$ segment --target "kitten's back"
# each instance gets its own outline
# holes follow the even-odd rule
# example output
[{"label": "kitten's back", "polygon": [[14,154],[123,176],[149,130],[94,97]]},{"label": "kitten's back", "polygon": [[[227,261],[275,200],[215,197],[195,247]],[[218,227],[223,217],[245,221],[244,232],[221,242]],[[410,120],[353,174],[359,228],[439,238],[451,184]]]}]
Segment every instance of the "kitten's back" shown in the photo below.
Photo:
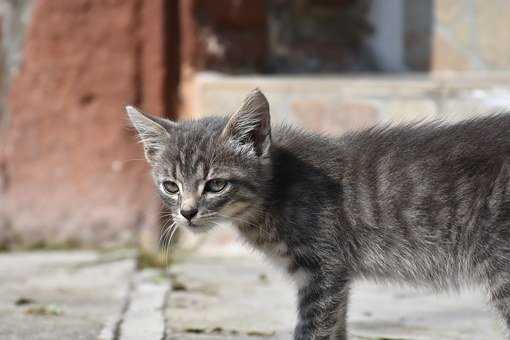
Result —
[{"label": "kitten's back", "polygon": [[[361,230],[370,230],[364,236],[364,275],[393,276],[411,281],[428,281],[442,286],[459,285],[468,277],[484,278],[492,260],[501,257],[507,258],[510,241],[508,229],[510,222],[510,175],[508,168],[510,157],[510,115],[496,115],[450,125],[435,123],[368,130],[345,137],[349,146],[343,181],[344,189],[344,211],[350,223]],[[385,254],[385,261],[378,261],[381,254]]]}]

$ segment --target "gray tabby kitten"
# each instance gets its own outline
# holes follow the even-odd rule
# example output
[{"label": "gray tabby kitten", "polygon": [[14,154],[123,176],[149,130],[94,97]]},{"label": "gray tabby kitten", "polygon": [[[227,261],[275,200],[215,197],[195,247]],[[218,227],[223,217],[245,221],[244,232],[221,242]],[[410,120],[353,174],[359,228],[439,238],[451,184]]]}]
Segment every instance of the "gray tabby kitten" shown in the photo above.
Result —
[{"label": "gray tabby kitten", "polygon": [[255,90],[248,95],[240,108],[228,118],[208,118],[177,123],[147,115],[129,106],[126,110],[144,145],[146,157],[152,166],[154,179],[162,199],[168,205],[177,224],[198,232],[208,230],[218,223],[227,221],[235,225],[248,242],[285,268],[298,285],[299,321],[295,329],[294,340],[346,339],[346,316],[350,282],[362,278],[424,284],[438,289],[455,288],[476,284],[487,289],[492,303],[510,327],[510,115],[498,115],[447,125],[435,123],[412,126],[373,128],[335,138],[310,133],[284,126],[271,129],[268,101],[260,91]]}]

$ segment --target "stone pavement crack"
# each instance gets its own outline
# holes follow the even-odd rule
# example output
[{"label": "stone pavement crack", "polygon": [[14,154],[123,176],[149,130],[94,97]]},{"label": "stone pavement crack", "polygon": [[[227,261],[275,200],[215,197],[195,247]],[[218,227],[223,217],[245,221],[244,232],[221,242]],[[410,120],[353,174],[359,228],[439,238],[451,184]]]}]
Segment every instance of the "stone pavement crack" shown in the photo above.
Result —
[{"label": "stone pavement crack", "polygon": [[135,272],[130,277],[127,285],[125,288],[125,292],[123,295],[123,300],[118,312],[111,322],[106,325],[101,332],[97,340],[121,340],[121,330],[125,314],[126,314],[130,306],[131,300],[131,296],[134,289],[134,278]]},{"label": "stone pavement crack", "polygon": [[92,339],[115,340],[115,329],[121,327],[120,323],[129,297],[129,285],[134,273],[135,266],[133,259],[104,263],[99,266],[82,265],[95,262],[102,257],[101,253],[90,251],[40,251],[36,252],[5,253],[0,255],[0,276],[2,280],[0,287],[0,339],[22,340],[26,339],[39,340],[70,339],[77,340],[88,340]]},{"label": "stone pavement crack", "polygon": [[131,296],[134,289],[134,277],[131,277],[130,281],[128,285],[126,297],[125,298],[124,303],[121,309],[119,317],[116,322],[115,324],[114,331],[112,336],[112,340],[120,340],[121,338],[121,331],[125,315],[129,309],[131,302]]},{"label": "stone pavement crack", "polygon": [[119,337],[113,340],[129,340],[152,339],[163,339],[165,335],[165,321],[163,313],[163,308],[169,287],[169,281],[164,272],[160,270],[150,269],[145,269],[136,273],[133,280],[134,284],[130,296],[129,304],[119,328]]},{"label": "stone pavement crack", "polygon": [[[264,259],[257,259],[254,255],[214,257],[209,254],[203,255],[197,254],[171,266],[170,273],[178,287],[168,295],[166,311],[168,340],[287,340],[292,338],[295,309],[294,287],[282,274],[267,265]],[[476,291],[465,291],[458,294],[436,294],[431,291],[414,289],[397,285],[376,284],[372,282],[358,281],[352,287],[351,304],[348,318],[350,339],[439,339],[443,340],[476,339],[504,339],[503,332],[497,325],[497,318],[484,306],[485,296]]]},{"label": "stone pavement crack", "polygon": [[163,318],[164,324],[164,329],[163,334],[161,340],[166,340],[169,334],[168,335],[169,327],[169,321],[167,317],[165,315],[165,311],[167,310],[170,298],[170,295],[173,289],[172,284],[170,283],[166,292],[165,292],[163,305],[162,306],[161,313]]}]

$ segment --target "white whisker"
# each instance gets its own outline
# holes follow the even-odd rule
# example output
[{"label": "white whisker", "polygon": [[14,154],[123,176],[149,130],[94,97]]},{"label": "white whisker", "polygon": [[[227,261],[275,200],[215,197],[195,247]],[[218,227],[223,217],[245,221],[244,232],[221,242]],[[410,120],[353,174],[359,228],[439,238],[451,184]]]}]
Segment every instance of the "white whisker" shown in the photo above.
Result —
[{"label": "white whisker", "polygon": [[162,252],[160,254],[160,261],[165,264],[167,260],[166,255],[164,257],[164,254],[168,238],[167,236],[170,235],[172,230],[175,229],[176,222],[173,222],[169,227],[165,227],[173,220],[169,219],[168,219],[163,228],[164,229],[160,237],[160,243],[162,248]]},{"label": "white whisker", "polygon": [[165,252],[165,260],[168,261],[169,253],[169,252],[171,241],[174,235],[178,228],[178,225],[175,225],[175,226],[170,234],[170,238],[169,236]]}]

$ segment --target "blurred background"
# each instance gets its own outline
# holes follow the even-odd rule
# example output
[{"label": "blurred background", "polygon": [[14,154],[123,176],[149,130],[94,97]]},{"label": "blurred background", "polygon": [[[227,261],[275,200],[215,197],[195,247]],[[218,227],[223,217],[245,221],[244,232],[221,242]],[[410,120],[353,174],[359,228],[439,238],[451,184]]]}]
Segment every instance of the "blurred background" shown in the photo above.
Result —
[{"label": "blurred background", "polygon": [[[290,339],[294,321],[294,296],[289,282],[240,246],[231,230],[222,227],[198,239],[184,233],[175,237],[170,249],[178,249],[167,263],[159,239],[168,222],[152,184],[142,149],[126,119],[124,104],[135,105],[150,113],[177,120],[232,113],[249,90],[259,87],[269,98],[273,123],[284,121],[314,131],[336,134],[373,125],[435,119],[454,121],[510,108],[510,0],[4,0],[0,0],[0,278],[0,339],[90,339],[113,340],[152,339],[204,340],[209,339]],[[471,292],[461,298],[406,290],[401,287],[361,283],[353,289],[348,328],[355,339],[504,339],[496,318],[484,308],[485,295]]]},{"label": "blurred background", "polygon": [[336,134],[378,123],[438,118],[454,121],[510,105],[510,32],[508,25],[510,2],[505,0],[302,0],[252,1],[246,0],[0,0],[0,249],[14,249],[142,246],[148,249],[158,249],[161,205],[155,195],[141,151],[132,130],[128,130],[123,105],[134,104],[153,114],[178,119],[228,113],[235,109],[246,92],[258,86],[269,96],[274,121],[285,121],[312,130]]}]

